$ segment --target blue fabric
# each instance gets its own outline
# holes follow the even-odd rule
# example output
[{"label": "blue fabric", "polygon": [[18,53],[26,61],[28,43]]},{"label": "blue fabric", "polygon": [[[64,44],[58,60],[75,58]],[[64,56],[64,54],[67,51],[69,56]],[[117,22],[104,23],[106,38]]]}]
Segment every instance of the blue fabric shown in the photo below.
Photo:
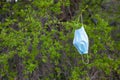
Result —
[{"label": "blue fabric", "polygon": [[77,49],[80,54],[87,54],[88,53],[89,43],[88,37],[83,26],[79,29],[75,30],[74,37],[73,44]]}]

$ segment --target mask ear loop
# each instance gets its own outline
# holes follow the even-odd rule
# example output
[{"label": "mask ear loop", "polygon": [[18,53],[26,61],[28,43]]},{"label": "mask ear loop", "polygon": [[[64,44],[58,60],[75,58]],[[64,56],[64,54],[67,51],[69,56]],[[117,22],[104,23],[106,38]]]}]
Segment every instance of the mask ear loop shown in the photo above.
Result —
[{"label": "mask ear loop", "polygon": [[81,22],[83,28],[84,24],[83,26],[83,21],[82,12],[80,16],[81,16]]},{"label": "mask ear loop", "polygon": [[89,58],[88,54],[86,54],[87,56],[87,62],[85,62],[83,55],[85,54],[81,54],[82,58],[82,62],[85,64],[89,64]]},{"label": "mask ear loop", "polygon": [[[89,56],[87,52],[86,56],[87,54],[87,62],[85,62],[83,55],[84,54],[81,54],[82,58],[82,62],[85,64],[89,64]],[[84,27],[83,22],[82,12],[80,16],[81,16],[81,21],[82,27]]]}]

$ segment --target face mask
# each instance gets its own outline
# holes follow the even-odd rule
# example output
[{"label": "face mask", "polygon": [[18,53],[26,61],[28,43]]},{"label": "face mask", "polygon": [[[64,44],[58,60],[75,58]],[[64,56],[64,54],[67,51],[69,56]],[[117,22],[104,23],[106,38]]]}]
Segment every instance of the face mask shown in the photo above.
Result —
[{"label": "face mask", "polygon": [[73,44],[80,54],[87,54],[88,53],[89,43],[88,37],[83,26],[79,29],[75,30],[74,37]]}]

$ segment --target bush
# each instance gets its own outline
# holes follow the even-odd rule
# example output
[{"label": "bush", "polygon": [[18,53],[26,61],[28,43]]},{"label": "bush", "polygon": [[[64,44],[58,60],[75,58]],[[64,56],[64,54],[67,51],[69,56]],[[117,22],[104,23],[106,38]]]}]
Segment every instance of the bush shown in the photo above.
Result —
[{"label": "bush", "polygon": [[[84,64],[81,59],[80,55],[75,48],[72,43],[75,29],[77,29],[81,27],[81,23],[76,20],[78,19],[74,19],[79,15],[72,16],[72,18],[65,21],[58,17],[65,12],[61,10],[61,7],[69,8],[72,4],[69,0],[65,3],[61,1],[60,1],[56,3],[52,0],[50,2],[43,0],[35,0],[37,1],[29,2],[25,2],[25,1],[12,4],[4,2],[0,11],[2,15],[7,16],[2,18],[0,26],[0,33],[1,31],[0,38],[0,79],[13,80],[13,79],[22,80],[28,80],[26,79],[35,80],[84,80],[82,79],[89,80],[96,80],[94,79],[103,80],[110,79],[111,77],[116,80],[116,76],[120,74],[119,66],[120,62],[119,58],[116,59],[117,56],[115,55],[114,50],[114,41],[111,37],[111,32],[113,28],[108,25],[108,22],[101,18],[101,17],[98,13],[93,16],[97,19],[97,24],[95,25],[89,20],[85,19],[84,22],[85,22],[84,26],[89,37],[90,46],[89,49],[89,60],[90,60],[89,64]],[[116,75],[112,75],[115,73]]]}]

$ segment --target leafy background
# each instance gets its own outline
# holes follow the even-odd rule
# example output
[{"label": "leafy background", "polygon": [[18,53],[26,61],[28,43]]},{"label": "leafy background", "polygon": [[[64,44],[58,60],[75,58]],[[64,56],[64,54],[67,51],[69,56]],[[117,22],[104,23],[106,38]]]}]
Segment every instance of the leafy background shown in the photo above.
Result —
[{"label": "leafy background", "polygon": [[[6,0],[8,1],[0,1],[0,79],[3,80],[119,80],[120,78],[120,34],[119,35],[120,29],[120,20],[119,16],[120,12],[120,1],[118,0],[61,0],[27,0],[21,1],[23,0],[18,0],[18,2],[12,1]],[[75,29],[81,28],[80,14],[82,13],[83,17],[84,25],[86,31],[89,37],[90,46],[88,56],[89,54],[89,64],[85,64],[82,62],[82,58],[75,48],[72,43]],[[86,57],[85,55],[82,56]]]}]

